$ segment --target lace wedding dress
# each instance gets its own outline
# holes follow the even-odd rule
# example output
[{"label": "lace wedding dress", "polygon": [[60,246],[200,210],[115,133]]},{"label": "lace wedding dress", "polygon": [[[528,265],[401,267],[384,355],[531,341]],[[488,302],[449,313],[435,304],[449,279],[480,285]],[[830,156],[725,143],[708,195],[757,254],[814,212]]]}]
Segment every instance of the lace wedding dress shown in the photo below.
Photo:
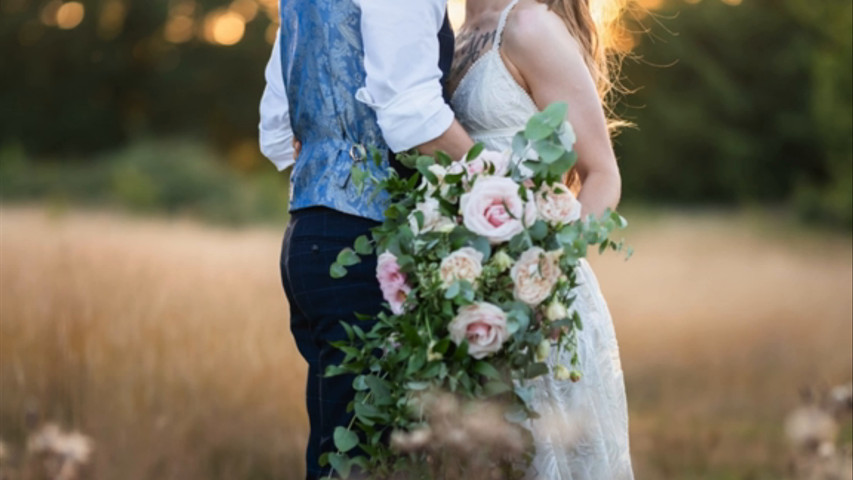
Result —
[{"label": "lace wedding dress", "polygon": [[[578,350],[582,379],[576,383],[556,380],[548,374],[533,381],[533,406],[543,416],[529,424],[535,439],[536,454],[526,478],[533,480],[628,480],[633,478],[629,449],[627,409],[623,377],[613,322],[595,276],[586,260],[581,260],[573,309],[578,311],[584,323],[578,337]],[[492,47],[473,64],[460,81],[450,101],[457,118],[475,141],[483,142],[487,149],[502,151],[510,148],[514,134],[523,129],[527,120],[539,110],[528,94],[515,80],[506,67],[499,53],[500,43],[507,16],[518,0],[513,0],[502,13]],[[570,357],[554,350],[548,364],[570,365]]]}]

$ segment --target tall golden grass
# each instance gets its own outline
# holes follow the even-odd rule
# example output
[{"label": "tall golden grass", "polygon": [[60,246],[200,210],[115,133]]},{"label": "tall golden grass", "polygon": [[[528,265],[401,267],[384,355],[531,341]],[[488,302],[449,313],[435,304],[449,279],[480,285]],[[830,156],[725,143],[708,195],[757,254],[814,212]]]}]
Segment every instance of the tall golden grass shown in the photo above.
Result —
[{"label": "tall golden grass", "polygon": [[[281,232],[267,229],[225,230],[178,220],[142,220],[101,213],[67,213],[57,217],[38,207],[3,207],[0,218],[0,437],[12,450],[25,439],[28,412],[82,431],[95,439],[94,475],[104,479],[298,479],[302,473],[302,451],[307,429],[302,398],[305,370],[288,331],[286,308],[277,268]],[[853,261],[850,236],[802,232],[780,224],[743,215],[668,213],[661,215],[638,215],[627,236],[637,252],[628,263],[613,255],[591,259],[616,322],[628,388],[634,456],[639,479],[784,478],[786,450],[782,431],[785,412],[795,405],[800,386],[849,381],[852,373]]]}]

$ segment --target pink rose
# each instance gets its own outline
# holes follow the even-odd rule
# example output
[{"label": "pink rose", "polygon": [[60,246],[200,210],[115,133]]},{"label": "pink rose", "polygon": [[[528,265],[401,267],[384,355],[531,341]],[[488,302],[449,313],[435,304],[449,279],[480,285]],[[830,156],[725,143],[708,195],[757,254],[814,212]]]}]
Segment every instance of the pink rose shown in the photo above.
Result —
[{"label": "pink rose", "polygon": [[559,262],[562,251],[546,252],[538,247],[533,247],[523,252],[511,270],[511,276],[514,283],[514,296],[518,300],[535,307],[545,300],[551,293],[562,273],[560,269]]},{"label": "pink rose", "polygon": [[506,315],[500,308],[492,304],[483,302],[461,307],[456,316],[451,322],[448,327],[452,341],[459,345],[466,339],[469,345],[468,354],[477,359],[481,359],[500,350],[502,346],[509,336]]},{"label": "pink rose", "polygon": [[514,236],[533,224],[536,216],[535,203],[523,200],[518,193],[519,185],[509,178],[489,176],[478,179],[470,192],[463,194],[460,201],[461,213],[465,227],[474,233],[488,239],[491,244],[496,244],[508,241]]},{"label": "pink rose", "polygon": [[404,312],[403,306],[406,299],[412,288],[406,282],[406,275],[400,271],[396,256],[389,252],[385,252],[378,256],[376,274],[384,299],[389,303],[392,313],[399,315]]},{"label": "pink rose", "polygon": [[581,209],[582,205],[566,185],[555,184],[551,186],[543,185],[540,190],[535,193],[535,199],[540,218],[552,224],[567,224],[580,218]]}]

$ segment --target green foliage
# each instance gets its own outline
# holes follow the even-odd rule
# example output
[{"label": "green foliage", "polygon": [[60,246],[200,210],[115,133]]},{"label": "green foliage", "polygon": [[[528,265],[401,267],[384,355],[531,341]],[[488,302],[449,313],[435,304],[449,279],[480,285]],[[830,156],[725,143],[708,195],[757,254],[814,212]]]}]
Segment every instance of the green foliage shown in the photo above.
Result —
[{"label": "green foliage", "polygon": [[704,203],[795,203],[807,218],[823,219],[841,225],[853,225],[853,189],[850,182],[853,157],[853,48],[850,41],[853,22],[850,2],[827,0],[750,0],[734,6],[718,1],[666,2],[655,19],[647,18],[642,22],[652,29],[636,50],[642,61],[626,63],[623,73],[629,85],[640,88],[626,102],[641,109],[624,108],[623,113],[638,126],[617,139],[626,199]]},{"label": "green foliage", "polygon": [[0,151],[0,199],[20,201],[45,198],[58,203],[74,203],[93,206],[112,206],[135,212],[188,215],[219,223],[235,224],[253,221],[279,221],[286,216],[287,202],[286,194],[287,188],[286,176],[276,173],[248,175],[240,173],[226,167],[216,154],[194,143],[158,141],[135,144],[123,150],[100,156],[89,162],[33,162],[24,155],[22,149],[8,147]]},{"label": "green foliage", "polygon": [[[272,48],[264,37],[271,20],[262,10],[247,26],[242,40],[234,46],[217,46],[193,35],[184,43],[172,43],[165,38],[165,26],[180,4],[166,1],[118,2],[126,11],[105,0],[80,0],[86,9],[83,21],[75,29],[65,30],[42,23],[48,1],[24,1],[10,0],[0,7],[0,81],[0,143],[21,142],[30,155],[85,154],[115,149],[121,144],[147,136],[194,134],[223,149],[256,137],[257,107],[264,85],[263,69]],[[199,31],[203,31],[205,16],[229,3],[218,0],[195,0],[190,15]]]},{"label": "green foliage", "polygon": [[[544,345],[567,352],[573,368],[577,366],[576,335],[582,324],[577,312],[569,313],[577,283],[575,269],[591,244],[620,251],[623,245],[610,240],[610,234],[628,224],[618,213],[608,211],[600,218],[543,221],[518,218],[504,205],[509,216],[522,223],[512,240],[488,238],[468,230],[460,204],[465,195],[475,195],[479,182],[502,181],[508,198],[517,194],[520,201],[529,206],[535,195],[548,195],[552,184],[561,180],[575,162],[572,153],[574,134],[566,119],[567,105],[555,104],[530,119],[525,130],[518,135],[514,153],[505,170],[493,177],[494,163],[469,171],[467,162],[475,161],[483,146],[477,144],[462,162],[453,163],[446,155],[427,156],[407,155],[404,162],[417,168],[410,179],[400,179],[392,168],[382,177],[364,176],[390,195],[394,202],[387,209],[385,223],[371,230],[372,239],[358,237],[352,249],[342,249],[329,271],[336,279],[346,274],[346,268],[361,261],[359,255],[392,254],[406,287],[404,304],[397,314],[380,313],[369,332],[342,322],[348,339],[332,344],[346,354],[341,364],[327,368],[326,375],[354,374],[353,422],[346,428],[340,427],[334,434],[337,451],[322,458],[345,478],[356,464],[381,479],[392,473],[418,479],[425,460],[415,452],[407,456],[391,450],[387,442],[388,431],[410,432],[426,425],[422,395],[426,391],[447,391],[469,400],[499,401],[506,405],[505,418],[517,423],[539,415],[531,406],[528,380],[553,373],[540,355]],[[467,339],[452,336],[450,325],[465,307],[489,308],[501,315],[506,327],[504,340],[493,351],[476,356]],[[529,268],[549,269],[554,277],[544,296],[527,304],[515,297],[512,267],[523,255],[534,256]],[[441,279],[441,260],[466,247],[482,254],[476,279]],[[361,447],[359,455],[347,455],[357,444]],[[432,227],[425,227],[425,216],[432,216]],[[551,304],[563,313],[548,313]],[[563,380],[578,380],[577,372]]]}]

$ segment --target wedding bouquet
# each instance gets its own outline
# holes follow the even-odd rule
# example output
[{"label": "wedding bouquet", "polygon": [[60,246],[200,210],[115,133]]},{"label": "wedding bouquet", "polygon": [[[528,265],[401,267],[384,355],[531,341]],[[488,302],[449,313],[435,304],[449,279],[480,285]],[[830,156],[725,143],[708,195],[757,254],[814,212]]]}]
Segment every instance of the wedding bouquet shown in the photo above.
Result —
[{"label": "wedding bouquet", "polygon": [[[334,278],[346,275],[346,268],[360,261],[359,255],[378,254],[377,278],[390,313],[381,313],[370,332],[344,323],[349,339],[335,345],[347,354],[342,364],[328,368],[327,375],[354,374],[355,401],[351,404],[354,416],[350,427],[338,427],[333,438],[338,451],[321,457],[345,478],[354,465],[381,477],[410,467],[419,459],[395,453],[388,443],[389,432],[414,432],[425,424],[422,393],[436,388],[469,399],[503,401],[505,418],[519,424],[538,415],[530,405],[532,379],[549,374],[566,381],[578,381],[576,339],[584,321],[572,307],[576,277],[575,270],[591,245],[618,250],[623,246],[609,239],[611,232],[627,223],[618,213],[609,211],[600,218],[580,218],[581,205],[563,182],[576,161],[574,132],[566,119],[567,105],[558,103],[533,116],[513,140],[512,152],[486,152],[479,143],[460,161],[442,153],[432,156],[403,155],[400,159],[417,173],[403,179],[391,168],[383,178],[370,178],[365,170],[353,169],[353,178],[358,186],[373,180],[393,199],[383,224],[355,241],[354,248],[342,250],[329,271]],[[570,364],[548,364],[553,349],[569,352]]]}]

